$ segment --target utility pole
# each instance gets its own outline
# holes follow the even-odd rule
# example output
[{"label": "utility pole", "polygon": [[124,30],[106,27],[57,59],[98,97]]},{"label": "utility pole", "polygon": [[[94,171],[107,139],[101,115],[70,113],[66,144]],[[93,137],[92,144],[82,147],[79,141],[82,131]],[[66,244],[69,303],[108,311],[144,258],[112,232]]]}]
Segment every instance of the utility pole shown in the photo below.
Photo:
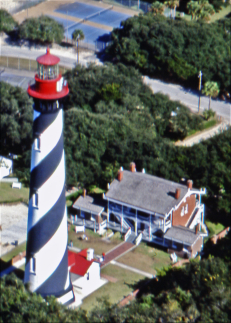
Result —
[{"label": "utility pole", "polygon": [[76,38],[77,54],[77,64],[79,64],[79,46],[78,45],[80,34],[78,34]]},{"label": "utility pole", "polygon": [[200,113],[200,100],[201,94],[202,80],[202,74],[203,76],[202,71],[200,71],[198,75],[199,81],[199,96],[198,109],[198,113]]}]

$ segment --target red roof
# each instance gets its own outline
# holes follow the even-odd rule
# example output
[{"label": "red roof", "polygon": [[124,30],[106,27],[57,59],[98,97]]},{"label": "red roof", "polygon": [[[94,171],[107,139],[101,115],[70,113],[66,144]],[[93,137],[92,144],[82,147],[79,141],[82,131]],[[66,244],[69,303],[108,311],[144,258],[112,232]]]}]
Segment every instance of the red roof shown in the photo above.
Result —
[{"label": "red roof", "polygon": [[47,48],[47,51],[45,55],[40,56],[36,59],[39,64],[49,66],[57,65],[58,64],[60,60],[57,56],[50,54],[50,50],[51,49]]},{"label": "red roof", "polygon": [[70,268],[70,272],[81,276],[84,276],[91,265],[94,261],[94,260],[89,261],[85,258],[87,258],[87,250],[89,249],[85,249],[78,253],[75,253],[69,250],[68,251],[68,267],[72,267]]}]

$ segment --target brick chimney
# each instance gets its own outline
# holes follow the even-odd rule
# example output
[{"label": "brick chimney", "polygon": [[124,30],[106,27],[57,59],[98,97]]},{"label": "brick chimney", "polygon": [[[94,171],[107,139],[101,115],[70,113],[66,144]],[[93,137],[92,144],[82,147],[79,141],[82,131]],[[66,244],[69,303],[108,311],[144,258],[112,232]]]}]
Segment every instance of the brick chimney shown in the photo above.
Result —
[{"label": "brick chimney", "polygon": [[132,172],[136,172],[136,164],[133,162],[131,162],[130,165],[130,171]]},{"label": "brick chimney", "polygon": [[195,228],[195,234],[197,234],[198,233],[200,228],[200,224],[198,223]]},{"label": "brick chimney", "polygon": [[86,197],[86,193],[87,193],[86,189],[83,189],[83,197],[85,198]]},{"label": "brick chimney", "polygon": [[187,180],[187,185],[188,189],[192,189],[193,183],[193,181],[191,180]]},{"label": "brick chimney", "polygon": [[179,199],[180,197],[181,189],[177,188],[175,194],[175,199]]},{"label": "brick chimney", "polygon": [[118,181],[122,181],[123,177],[123,170],[120,169],[118,172],[118,173],[117,177]]}]

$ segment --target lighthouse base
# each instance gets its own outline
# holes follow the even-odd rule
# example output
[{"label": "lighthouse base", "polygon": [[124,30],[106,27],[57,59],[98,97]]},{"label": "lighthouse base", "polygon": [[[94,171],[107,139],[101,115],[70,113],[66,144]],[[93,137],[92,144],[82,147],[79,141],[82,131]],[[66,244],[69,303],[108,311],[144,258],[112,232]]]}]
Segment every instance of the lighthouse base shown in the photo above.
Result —
[{"label": "lighthouse base", "polygon": [[73,303],[74,301],[75,303],[75,296],[73,291],[72,289],[66,293],[62,296],[58,298],[57,299],[58,302],[66,306],[67,306]]}]

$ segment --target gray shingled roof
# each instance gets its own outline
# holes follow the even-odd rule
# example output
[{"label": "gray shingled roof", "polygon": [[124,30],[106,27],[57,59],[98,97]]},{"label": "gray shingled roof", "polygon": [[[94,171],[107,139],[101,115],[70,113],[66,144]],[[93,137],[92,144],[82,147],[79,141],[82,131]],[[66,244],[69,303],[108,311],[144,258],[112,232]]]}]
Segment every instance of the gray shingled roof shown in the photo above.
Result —
[{"label": "gray shingled roof", "polygon": [[94,204],[94,200],[93,198],[89,196],[83,197],[84,196],[79,196],[79,197],[75,202],[72,207],[76,209],[84,209],[88,211],[98,215],[99,214],[104,210],[104,207]]},{"label": "gray shingled roof", "polygon": [[[170,212],[171,208],[177,205],[180,201],[186,194],[188,190],[187,186],[144,173],[134,172],[123,170],[123,178],[121,182],[116,179],[111,183],[109,191],[106,193],[106,197],[119,201],[119,202],[128,204],[138,208],[144,209],[153,213],[155,212],[164,215]],[[175,197],[175,192],[177,188],[181,189],[180,199],[176,200]]]},{"label": "gray shingled roof", "polygon": [[198,233],[196,234],[194,230],[180,226],[173,226],[165,233],[164,238],[166,238],[172,240],[183,242],[186,244],[192,245],[200,236],[200,234]]}]

